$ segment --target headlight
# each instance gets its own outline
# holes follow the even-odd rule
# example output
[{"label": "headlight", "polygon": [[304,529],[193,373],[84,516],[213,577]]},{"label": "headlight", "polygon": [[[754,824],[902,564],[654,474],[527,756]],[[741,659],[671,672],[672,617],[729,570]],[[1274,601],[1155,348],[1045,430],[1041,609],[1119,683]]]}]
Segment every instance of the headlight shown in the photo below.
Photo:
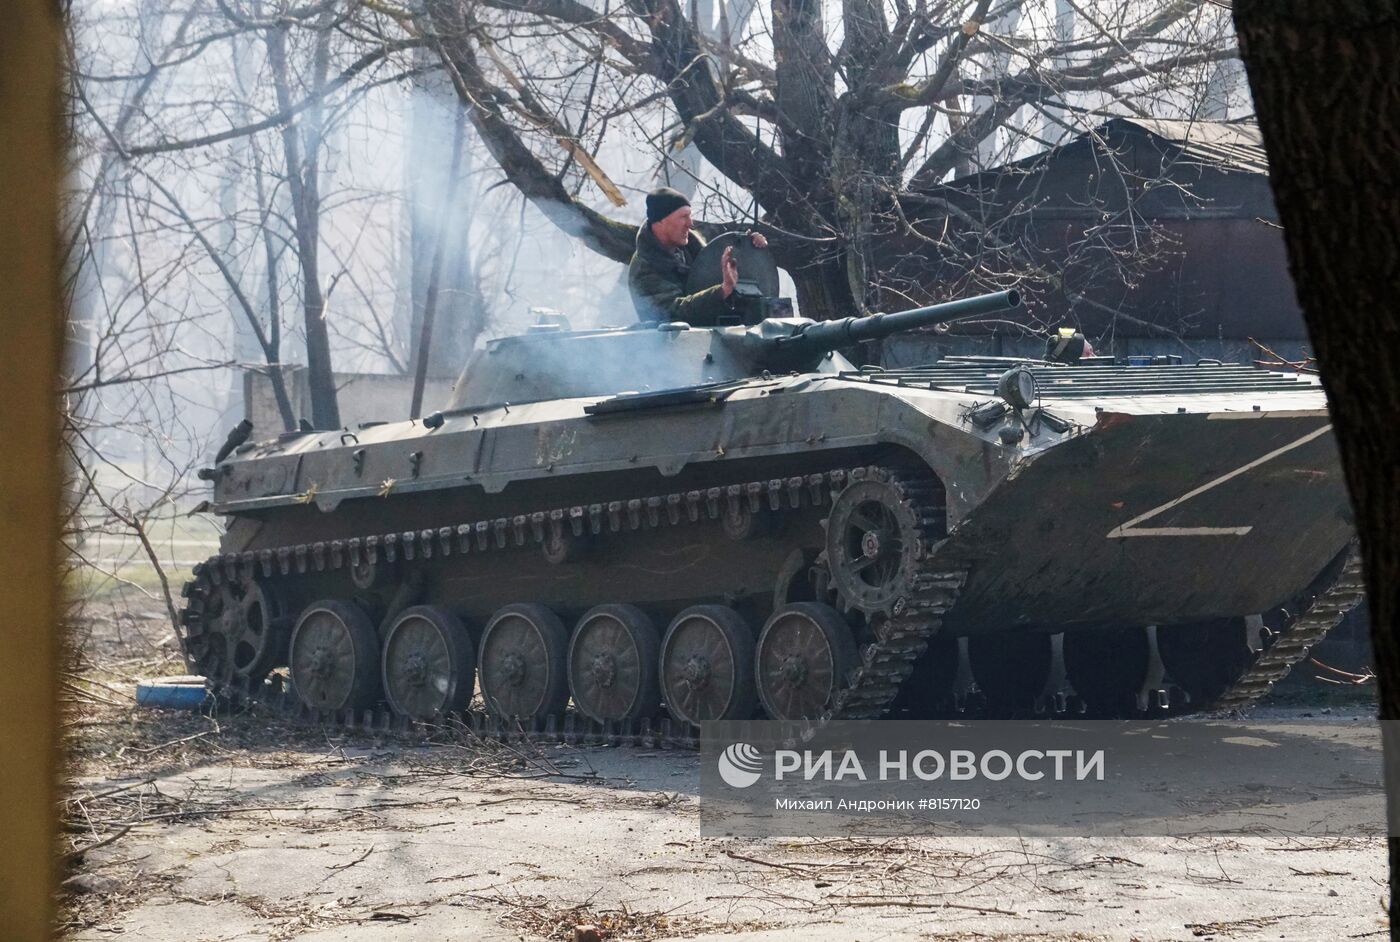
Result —
[{"label": "headlight", "polygon": [[1017,366],[1003,374],[999,379],[997,385],[998,395],[1015,409],[1029,408],[1038,398],[1038,385],[1032,371],[1024,366]]}]

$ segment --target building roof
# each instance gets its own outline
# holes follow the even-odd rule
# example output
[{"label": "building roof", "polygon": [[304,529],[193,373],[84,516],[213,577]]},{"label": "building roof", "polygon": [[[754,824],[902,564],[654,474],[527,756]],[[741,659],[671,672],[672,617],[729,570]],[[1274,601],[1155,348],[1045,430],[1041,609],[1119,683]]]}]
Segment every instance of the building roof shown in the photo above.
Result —
[{"label": "building roof", "polygon": [[1185,155],[1201,161],[1244,171],[1264,174],[1268,172],[1267,157],[1258,126],[1252,122],[1228,122],[1197,120],[1177,120],[1134,118],[1114,118],[1104,124],[1100,131],[1107,132],[1115,128],[1137,128],[1181,148]]}]

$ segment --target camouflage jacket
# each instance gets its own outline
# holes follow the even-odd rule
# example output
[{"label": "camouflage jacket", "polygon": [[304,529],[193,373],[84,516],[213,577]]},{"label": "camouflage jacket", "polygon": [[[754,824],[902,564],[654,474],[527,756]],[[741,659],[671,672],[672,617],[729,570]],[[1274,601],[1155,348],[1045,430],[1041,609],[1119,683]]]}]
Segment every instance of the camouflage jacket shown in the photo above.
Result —
[{"label": "camouflage jacket", "polygon": [[684,294],[690,267],[705,244],[703,237],[692,229],[685,249],[672,251],[662,246],[652,233],[649,225],[643,222],[638,231],[635,252],[628,266],[628,284],[639,319],[644,322],[683,321],[699,326],[714,325],[728,309],[728,302],[717,285],[689,295]]}]

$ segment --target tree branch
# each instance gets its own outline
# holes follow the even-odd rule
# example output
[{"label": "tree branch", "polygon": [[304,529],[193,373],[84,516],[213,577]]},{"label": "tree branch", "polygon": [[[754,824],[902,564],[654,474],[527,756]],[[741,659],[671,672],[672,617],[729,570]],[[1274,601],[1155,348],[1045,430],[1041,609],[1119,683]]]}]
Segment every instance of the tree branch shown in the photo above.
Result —
[{"label": "tree branch", "polygon": [[499,104],[507,97],[486,78],[470,40],[471,29],[461,4],[453,0],[429,0],[426,11],[434,27],[433,42],[476,130],[510,183],[562,230],[581,239],[597,253],[624,264],[634,252],[636,228],[608,218],[573,198],[558,178],[537,158],[502,112]]},{"label": "tree branch", "polygon": [[323,99],[341,89],[363,71],[394,53],[421,45],[423,41],[414,37],[389,42],[357,59],[334,79],[294,104],[290,104],[260,121],[191,139],[125,147],[125,156],[129,158],[198,148],[246,136],[283,125],[302,112],[320,103]]}]

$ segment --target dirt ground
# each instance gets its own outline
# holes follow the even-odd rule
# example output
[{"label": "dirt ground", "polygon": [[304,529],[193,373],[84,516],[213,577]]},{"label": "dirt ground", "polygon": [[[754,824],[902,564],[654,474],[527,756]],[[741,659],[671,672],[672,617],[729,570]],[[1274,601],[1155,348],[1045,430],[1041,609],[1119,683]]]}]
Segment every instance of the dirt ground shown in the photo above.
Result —
[{"label": "dirt ground", "polygon": [[[577,925],[594,925],[614,939],[877,940],[1082,939],[1380,939],[1386,931],[1384,838],[1317,839],[1292,836],[1032,840],[1005,838],[746,840],[699,837],[695,755],[633,748],[499,745],[447,730],[415,741],[294,726],[257,714],[223,718],[139,710],[130,701],[137,678],[183,672],[158,608],[110,601],[88,606],[63,686],[70,705],[70,794],[63,808],[70,877],[62,897],[64,937],[75,940],[126,938],[164,942],[270,942],[274,940],[571,939]],[[1375,713],[1364,694],[1325,698],[1307,694],[1260,709],[1295,720],[1319,714],[1365,722]]]}]

